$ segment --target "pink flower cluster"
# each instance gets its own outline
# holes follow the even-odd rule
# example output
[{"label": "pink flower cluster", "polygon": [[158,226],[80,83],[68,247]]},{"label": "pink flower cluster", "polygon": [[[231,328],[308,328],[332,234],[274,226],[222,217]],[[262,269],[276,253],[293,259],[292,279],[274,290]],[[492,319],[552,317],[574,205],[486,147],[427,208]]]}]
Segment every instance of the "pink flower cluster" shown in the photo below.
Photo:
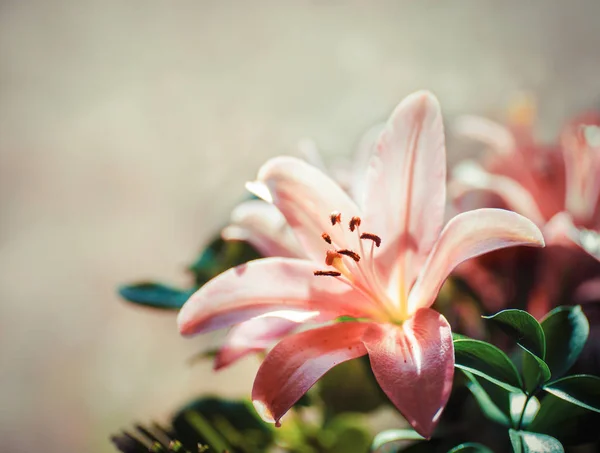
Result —
[{"label": "pink flower cluster", "polygon": [[[494,206],[513,210],[531,219],[542,230],[548,247],[533,260],[533,288],[520,292],[529,294],[526,309],[539,319],[555,306],[565,303],[582,303],[600,298],[600,114],[588,113],[571,120],[564,128],[557,144],[545,145],[535,139],[530,107],[521,105],[521,114],[513,115],[506,127],[481,117],[467,116],[457,120],[456,129],[459,134],[483,143],[489,152],[482,164],[472,161],[464,161],[456,167],[450,185],[452,197],[460,209]],[[474,260],[466,263],[457,270],[481,296],[492,312],[506,307],[514,292],[506,287],[511,281],[510,274],[521,267],[515,257],[504,254],[495,254],[484,260]],[[572,300],[560,300],[566,293]]]}]

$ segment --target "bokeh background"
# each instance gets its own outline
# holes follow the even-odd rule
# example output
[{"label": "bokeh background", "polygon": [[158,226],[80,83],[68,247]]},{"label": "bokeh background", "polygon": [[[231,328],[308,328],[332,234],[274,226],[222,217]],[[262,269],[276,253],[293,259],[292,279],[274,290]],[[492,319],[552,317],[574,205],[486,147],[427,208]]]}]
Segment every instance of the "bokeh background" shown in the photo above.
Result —
[{"label": "bokeh background", "polygon": [[[299,1],[103,0],[2,0],[0,10],[0,452],[113,452],[107,435],[135,422],[162,418],[191,396],[214,391],[227,395],[248,395],[257,362],[251,358],[215,377],[208,362],[190,366],[186,361],[210,339],[183,340],[177,333],[174,315],[143,310],[120,301],[114,290],[118,284],[152,277],[178,284],[187,284],[184,267],[227,219],[230,210],[243,195],[243,185],[268,156],[295,152],[299,138],[313,137],[329,159],[348,154],[367,127],[384,119],[401,97],[418,88],[428,88],[438,94],[448,121],[460,113],[481,113],[500,119],[514,93],[529,89],[538,99],[541,134],[551,138],[566,117],[600,100],[600,4],[597,0],[557,1]],[[453,161],[464,151],[449,136],[449,155]]]}]

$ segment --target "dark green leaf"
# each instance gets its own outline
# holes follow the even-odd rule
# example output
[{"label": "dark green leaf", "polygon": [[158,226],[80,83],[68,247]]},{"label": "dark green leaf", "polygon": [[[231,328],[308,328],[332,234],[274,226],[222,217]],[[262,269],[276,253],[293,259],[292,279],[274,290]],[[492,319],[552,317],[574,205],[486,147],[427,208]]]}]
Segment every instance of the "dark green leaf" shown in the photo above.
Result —
[{"label": "dark green leaf", "polygon": [[564,449],[561,443],[553,437],[547,435],[524,431],[518,431],[511,429],[509,432],[510,439],[515,453],[564,453]]},{"label": "dark green leaf", "polygon": [[478,443],[468,442],[469,443],[464,443],[457,446],[448,451],[448,453],[494,453],[491,449],[483,445]]},{"label": "dark green leaf", "polygon": [[371,446],[371,451],[381,451],[380,449],[389,443],[404,440],[426,440],[415,431],[410,429],[396,429],[394,430],[388,430],[378,433],[375,437]]},{"label": "dark green leaf", "polygon": [[545,362],[536,355],[522,347],[522,374],[525,390],[529,393],[533,392],[540,388],[543,384],[549,380],[551,376],[550,370]]},{"label": "dark green leaf", "polygon": [[571,403],[596,412],[600,412],[600,377],[589,375],[575,375],[565,377],[550,383],[543,388],[553,395]]},{"label": "dark green leaf", "polygon": [[544,359],[546,346],[545,335],[541,326],[534,317],[525,311],[516,309],[507,309],[485,318],[497,323],[500,328],[513,338],[516,342],[542,359]]},{"label": "dark green leaf", "polygon": [[522,388],[522,384],[521,379],[514,365],[506,355],[498,348],[488,343],[479,340],[463,339],[454,340],[455,356],[455,367],[465,370],[482,377],[510,391],[518,390]]},{"label": "dark green leaf", "polygon": [[111,441],[115,447],[120,451],[124,453],[147,453],[149,449],[149,446],[138,439],[138,438],[127,432],[124,432],[117,435],[111,436]]},{"label": "dark green leaf", "polygon": [[552,379],[557,379],[570,369],[580,354],[587,340],[589,332],[589,323],[580,306],[571,307],[561,306],[551,311],[544,319],[541,324],[545,334],[546,340],[546,361],[552,373]]},{"label": "dark green leaf", "polygon": [[507,426],[511,426],[510,419],[509,392],[503,388],[489,382],[483,379],[478,379],[470,372],[463,370],[468,379],[466,385],[477,401],[482,411],[488,418],[497,423]]},{"label": "dark green leaf", "polygon": [[[111,439],[117,449],[124,453],[146,453],[151,452],[188,453],[192,453],[190,450],[186,449],[180,441],[176,439],[176,433],[170,431],[153,422],[150,426],[135,425],[135,433],[124,432],[118,435],[112,436]],[[192,450],[198,452],[197,447]]]},{"label": "dark green leaf", "polygon": [[201,286],[209,280],[228,269],[247,262],[262,257],[249,243],[241,241],[225,241],[221,237],[217,237],[204,249],[198,258],[189,268],[195,276],[197,286]]},{"label": "dark green leaf", "polygon": [[527,429],[540,433],[552,435],[566,445],[573,445],[600,440],[600,430],[596,427],[600,426],[600,414],[593,412],[556,397],[551,394],[547,394],[542,400],[540,408],[536,416]]},{"label": "dark green leaf", "polygon": [[180,309],[195,290],[182,290],[158,283],[150,282],[145,282],[129,285],[124,285],[119,288],[119,294],[127,301],[154,308],[165,309]]}]

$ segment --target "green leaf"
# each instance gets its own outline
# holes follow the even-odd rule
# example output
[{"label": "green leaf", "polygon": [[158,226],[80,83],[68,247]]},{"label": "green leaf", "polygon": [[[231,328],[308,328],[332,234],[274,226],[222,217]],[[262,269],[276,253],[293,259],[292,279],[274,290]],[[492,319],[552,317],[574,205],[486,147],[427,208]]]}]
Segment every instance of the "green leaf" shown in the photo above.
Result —
[{"label": "green leaf", "polygon": [[118,290],[119,294],[127,301],[154,308],[179,310],[196,289],[186,290],[182,290],[158,283],[150,282],[143,282],[135,284],[121,286]]},{"label": "green leaf", "polygon": [[454,332],[452,332],[452,336],[453,340],[466,339],[470,339],[470,337],[466,336],[466,335]]},{"label": "green leaf", "polygon": [[522,388],[522,384],[521,379],[514,365],[506,355],[498,348],[488,343],[482,341],[469,339],[459,339],[454,341],[455,355],[455,366],[460,369],[465,370],[482,377],[510,391],[518,390]]},{"label": "green leaf", "polygon": [[351,453],[362,453],[367,452],[371,443],[372,435],[369,431],[360,417],[353,414],[344,414],[336,417],[326,426],[326,430],[320,432],[323,434],[332,434],[332,441],[324,443],[326,453],[346,452]]},{"label": "green leaf", "polygon": [[194,274],[197,286],[201,286],[209,280],[228,269],[247,262],[262,257],[249,243],[241,241],[225,241],[219,235],[203,250],[195,262],[189,266],[189,270]]},{"label": "green leaf", "polygon": [[420,441],[425,439],[415,431],[410,429],[396,429],[390,430],[383,431],[377,434],[374,439],[371,446],[371,451],[378,451],[387,444],[393,442],[404,440],[415,440]]},{"label": "green leaf", "polygon": [[472,442],[468,442],[459,445],[455,447],[448,451],[448,453],[494,453],[491,449],[481,444]]},{"label": "green leaf", "polygon": [[522,347],[522,375],[525,386],[525,390],[529,393],[535,392],[537,390],[550,379],[551,375],[550,369],[544,361],[530,351]]},{"label": "green leaf", "polygon": [[600,412],[600,377],[589,375],[575,375],[568,376],[550,383],[543,389],[555,396],[571,403],[596,412]]},{"label": "green leaf", "polygon": [[499,312],[489,317],[483,316],[483,318],[493,321],[519,344],[533,353],[542,359],[545,359],[546,347],[546,343],[544,331],[538,321],[531,315],[525,311],[516,309],[508,309]]},{"label": "green leaf", "polygon": [[564,449],[561,443],[556,439],[547,435],[524,431],[518,431],[511,429],[509,432],[510,439],[515,453],[564,453]]},{"label": "green leaf", "polygon": [[561,306],[553,310],[542,320],[541,324],[545,334],[546,340],[546,361],[552,373],[552,379],[556,379],[564,375],[571,367],[577,359],[581,352],[587,340],[589,332],[589,323],[580,306],[569,307]]},{"label": "green leaf", "polygon": [[466,385],[475,398],[480,408],[486,417],[495,422],[505,426],[511,426],[510,417],[510,412],[509,397],[510,393],[503,388],[490,383],[483,379],[479,380],[470,372],[462,370],[468,379]]},{"label": "green leaf", "polygon": [[600,432],[597,428],[600,424],[600,414],[588,410],[559,398],[549,393],[542,399],[540,408],[534,419],[528,427],[530,431],[551,435],[559,440],[566,445],[573,445],[600,440]]},{"label": "green leaf", "polygon": [[[389,401],[378,385],[373,375],[367,358],[360,360],[351,360],[338,365],[322,377],[316,390],[321,400],[325,404],[328,416],[348,412],[357,412],[364,413],[371,412]],[[352,375],[352,379],[347,378]]]}]

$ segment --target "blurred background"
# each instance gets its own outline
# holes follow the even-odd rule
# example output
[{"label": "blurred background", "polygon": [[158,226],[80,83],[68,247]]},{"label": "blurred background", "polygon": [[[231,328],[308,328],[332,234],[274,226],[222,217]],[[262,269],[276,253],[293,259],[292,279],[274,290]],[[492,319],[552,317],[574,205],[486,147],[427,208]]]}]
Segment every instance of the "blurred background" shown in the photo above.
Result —
[{"label": "blurred background", "polygon": [[[131,1],[3,0],[0,6],[0,452],[114,451],[107,436],[136,421],[160,420],[192,396],[206,392],[243,396],[249,393],[256,361],[251,358],[215,376],[208,361],[191,366],[186,361],[210,339],[183,340],[177,333],[174,314],[146,310],[121,302],[114,290],[119,283],[154,278],[186,285],[185,266],[228,218],[230,210],[244,194],[243,185],[268,156],[295,152],[298,139],[312,137],[330,160],[350,152],[366,128],[385,118],[397,102],[413,90],[427,88],[438,94],[447,120],[466,112],[501,118],[512,95],[530,89],[538,100],[541,134],[550,138],[568,116],[597,103],[600,93],[600,4],[597,0],[563,1],[377,1]],[[451,162],[462,154],[450,135],[448,147]]]}]

